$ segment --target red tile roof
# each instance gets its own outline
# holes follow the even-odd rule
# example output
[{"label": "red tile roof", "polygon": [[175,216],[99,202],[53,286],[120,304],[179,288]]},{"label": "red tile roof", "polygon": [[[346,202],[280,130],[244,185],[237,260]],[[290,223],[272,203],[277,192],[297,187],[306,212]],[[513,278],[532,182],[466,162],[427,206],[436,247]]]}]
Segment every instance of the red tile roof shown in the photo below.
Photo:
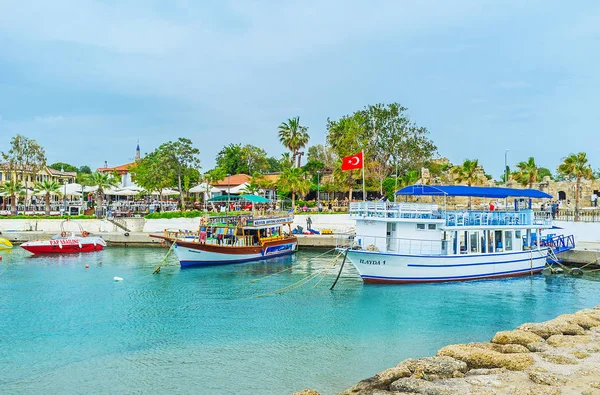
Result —
[{"label": "red tile roof", "polygon": [[236,174],[229,177],[225,177],[224,179],[214,182],[213,186],[217,188],[222,187],[226,187],[228,186],[233,187],[238,186],[246,182],[250,182],[252,178],[251,176],[244,174]]},{"label": "red tile roof", "polygon": [[128,173],[131,168],[135,166],[136,162],[132,162],[130,163],[129,163],[114,167],[100,168],[97,169],[98,172],[105,173],[112,173],[116,170],[118,174],[124,174]]}]

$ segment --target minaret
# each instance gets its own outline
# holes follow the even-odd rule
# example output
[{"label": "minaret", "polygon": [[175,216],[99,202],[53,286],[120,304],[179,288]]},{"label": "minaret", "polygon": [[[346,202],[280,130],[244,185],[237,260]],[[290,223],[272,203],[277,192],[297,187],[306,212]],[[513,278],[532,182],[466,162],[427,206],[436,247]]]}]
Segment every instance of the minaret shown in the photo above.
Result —
[{"label": "minaret", "polygon": [[136,150],[135,161],[139,161],[141,158],[140,148],[139,143],[139,139],[137,145]]}]

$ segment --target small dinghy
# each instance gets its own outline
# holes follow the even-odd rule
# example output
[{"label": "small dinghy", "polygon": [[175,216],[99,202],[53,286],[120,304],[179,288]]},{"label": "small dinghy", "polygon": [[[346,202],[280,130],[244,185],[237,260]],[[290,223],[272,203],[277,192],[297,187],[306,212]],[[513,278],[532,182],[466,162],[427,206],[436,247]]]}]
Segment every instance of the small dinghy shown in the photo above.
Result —
[{"label": "small dinghy", "polygon": [[0,237],[0,250],[9,249],[13,248],[13,246],[11,242],[7,239],[2,237]]},{"label": "small dinghy", "polygon": [[100,251],[106,246],[106,242],[100,237],[92,236],[79,225],[79,233],[65,231],[64,227],[65,221],[61,225],[61,233],[46,240],[39,240],[31,241],[21,244],[22,248],[34,254],[60,254],[86,252]]}]

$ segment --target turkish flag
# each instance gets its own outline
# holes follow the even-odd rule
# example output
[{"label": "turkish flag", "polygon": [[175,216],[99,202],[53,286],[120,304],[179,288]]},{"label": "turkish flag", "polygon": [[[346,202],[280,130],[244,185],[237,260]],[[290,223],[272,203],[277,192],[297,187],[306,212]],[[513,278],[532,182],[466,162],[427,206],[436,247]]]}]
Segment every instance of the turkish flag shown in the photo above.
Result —
[{"label": "turkish flag", "polygon": [[361,152],[359,153],[345,157],[342,160],[342,164],[341,169],[344,170],[350,170],[363,168],[363,153]]}]

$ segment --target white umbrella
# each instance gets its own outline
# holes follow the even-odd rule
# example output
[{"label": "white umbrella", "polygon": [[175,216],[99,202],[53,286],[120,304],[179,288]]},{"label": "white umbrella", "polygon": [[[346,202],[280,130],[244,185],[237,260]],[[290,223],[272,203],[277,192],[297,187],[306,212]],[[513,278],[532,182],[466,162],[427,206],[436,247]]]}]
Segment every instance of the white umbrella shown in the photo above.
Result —
[{"label": "white umbrella", "polygon": [[134,196],[138,195],[138,192],[134,190],[131,190],[123,189],[110,194],[117,196]]},{"label": "white umbrella", "polygon": [[161,195],[164,196],[175,195],[179,195],[179,191],[167,188],[166,188],[161,191]]},{"label": "white umbrella", "polygon": [[189,192],[194,193],[207,193],[205,192],[213,193],[217,193],[221,192],[221,190],[211,185],[204,183],[202,183],[190,189]]},{"label": "white umbrella", "polygon": [[136,185],[130,185],[122,188],[120,189],[123,190],[133,191],[140,192],[144,190],[140,187]]},{"label": "white umbrella", "polygon": [[67,195],[77,195],[77,196],[81,195],[82,189],[82,185],[81,185],[77,183],[71,183],[61,187],[61,194],[64,193]]},{"label": "white umbrella", "polygon": [[230,188],[230,193],[237,194],[237,193],[241,193],[247,191],[247,187],[249,186],[249,183],[245,182],[235,187]]}]

